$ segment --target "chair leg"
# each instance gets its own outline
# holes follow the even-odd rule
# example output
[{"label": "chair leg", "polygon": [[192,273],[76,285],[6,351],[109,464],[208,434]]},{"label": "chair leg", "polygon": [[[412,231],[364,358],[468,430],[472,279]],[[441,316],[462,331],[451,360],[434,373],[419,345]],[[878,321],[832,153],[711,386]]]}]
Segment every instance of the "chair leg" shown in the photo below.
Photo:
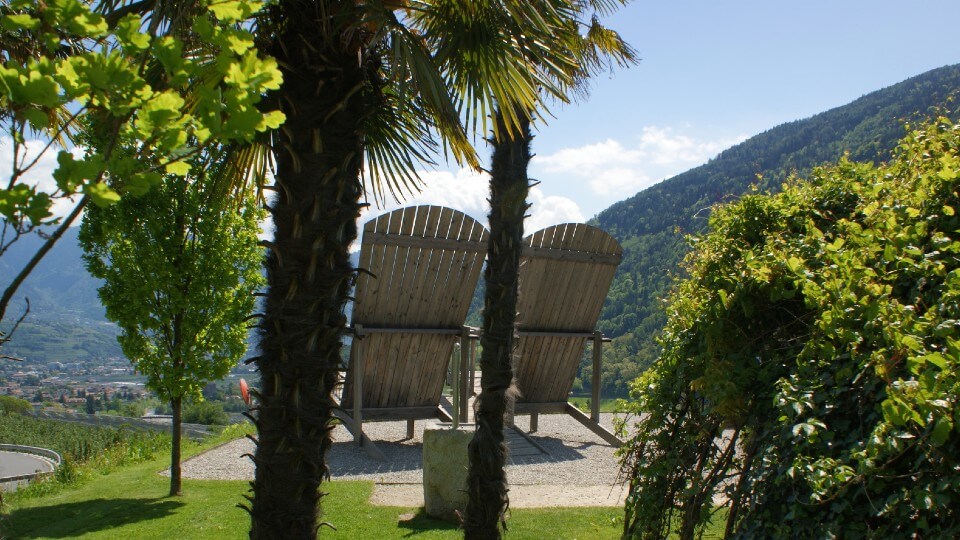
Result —
[{"label": "chair leg", "polygon": [[538,429],[538,419],[539,415],[536,411],[530,414],[530,424],[529,432],[532,433],[536,432]]},{"label": "chair leg", "polygon": [[407,421],[407,429],[406,438],[408,439],[412,439],[414,438],[415,428],[415,421],[411,419]]}]

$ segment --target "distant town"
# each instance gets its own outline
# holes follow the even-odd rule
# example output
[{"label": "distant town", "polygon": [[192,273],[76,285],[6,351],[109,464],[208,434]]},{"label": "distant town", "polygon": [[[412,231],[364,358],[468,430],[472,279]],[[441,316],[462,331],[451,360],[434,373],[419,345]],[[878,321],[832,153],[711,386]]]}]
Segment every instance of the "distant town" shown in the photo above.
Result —
[{"label": "distant town", "polygon": [[[168,405],[159,401],[144,384],[146,378],[136,372],[125,357],[112,356],[96,362],[37,362],[10,360],[0,361],[0,395],[9,395],[30,402],[35,409],[93,414],[110,414],[133,417],[161,415],[169,412]],[[252,367],[241,364],[224,380],[209,384],[203,392],[208,407],[212,406],[226,413],[244,411],[246,407],[239,395],[238,382],[241,377],[249,379],[255,375]]]}]

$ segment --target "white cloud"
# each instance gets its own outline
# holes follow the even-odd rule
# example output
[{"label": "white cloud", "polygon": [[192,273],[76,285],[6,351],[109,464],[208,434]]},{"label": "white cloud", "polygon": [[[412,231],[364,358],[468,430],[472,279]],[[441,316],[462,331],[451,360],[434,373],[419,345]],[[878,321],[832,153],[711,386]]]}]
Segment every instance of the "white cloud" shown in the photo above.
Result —
[{"label": "white cloud", "polygon": [[637,142],[629,148],[617,140],[611,139],[575,148],[566,148],[549,155],[535,156],[533,166],[549,174],[573,178],[581,182],[585,181],[595,195],[606,196],[615,194],[621,197],[629,196],[664,179],[675,175],[703,163],[724,149],[747,138],[743,136],[728,140],[702,141],[668,128],[649,126],[643,128]]},{"label": "white cloud", "polygon": [[529,200],[531,204],[530,217],[525,221],[524,226],[525,233],[529,234],[549,226],[564,223],[585,221],[583,214],[577,203],[566,197],[551,195],[545,195],[541,189],[535,187],[530,190]]},{"label": "white cloud", "polygon": [[[39,140],[27,140],[21,147],[18,162],[19,167],[29,167],[15,183],[37,187],[38,191],[55,196],[51,211],[55,217],[64,217],[73,209],[79,196],[67,197],[61,197],[52,174],[57,168],[57,155],[62,148],[54,146],[46,148],[47,142]],[[12,140],[8,137],[0,137],[0,179],[4,188],[8,187],[12,176],[14,157],[14,149]],[[69,151],[76,157],[82,156],[83,150],[78,147],[74,147]]]},{"label": "white cloud", "polygon": [[[489,211],[489,176],[485,173],[478,173],[468,169],[461,169],[454,173],[443,171],[429,171],[420,173],[425,188],[420,192],[399,203],[392,201],[382,207],[372,206],[365,210],[359,221],[363,223],[379,215],[401,207],[427,204],[449,207],[463,212],[486,224]],[[566,197],[545,194],[540,188],[535,187],[530,190],[529,200],[532,204],[529,217],[525,223],[525,231],[535,231],[547,226],[568,222],[584,222],[583,214],[575,201]]]}]

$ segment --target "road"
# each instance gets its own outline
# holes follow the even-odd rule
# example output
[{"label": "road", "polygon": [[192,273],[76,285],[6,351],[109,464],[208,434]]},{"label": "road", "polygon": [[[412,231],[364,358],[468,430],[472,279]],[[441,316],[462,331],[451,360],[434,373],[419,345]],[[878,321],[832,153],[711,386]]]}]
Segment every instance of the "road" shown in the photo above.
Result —
[{"label": "road", "polygon": [[54,468],[51,462],[40,457],[28,454],[18,453],[14,452],[0,451],[0,478],[16,476],[33,473],[39,470],[43,472],[52,472]]}]

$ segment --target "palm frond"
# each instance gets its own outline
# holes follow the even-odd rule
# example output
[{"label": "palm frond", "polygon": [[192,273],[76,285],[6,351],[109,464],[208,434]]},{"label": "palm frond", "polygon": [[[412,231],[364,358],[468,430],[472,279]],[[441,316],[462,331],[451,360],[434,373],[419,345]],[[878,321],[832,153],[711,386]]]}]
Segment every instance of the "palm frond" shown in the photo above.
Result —
[{"label": "palm frond", "polygon": [[[441,73],[440,67],[428,48],[428,44],[424,38],[398,20],[394,18],[390,29],[389,38],[390,50],[388,66],[390,70],[389,75],[396,98],[394,105],[404,108],[408,108],[414,105],[423,109],[425,116],[430,118],[430,123],[439,133],[444,143],[444,150],[449,149],[456,161],[474,168],[479,167],[479,160],[473,147],[466,136],[455,104]],[[410,117],[406,112],[401,112],[400,117]]]},{"label": "palm frond", "polygon": [[622,7],[629,3],[630,0],[576,0],[576,12],[581,13],[592,11],[602,16],[607,16],[612,14]]},{"label": "palm frond", "polygon": [[[497,129],[490,119],[497,105],[507,114],[506,130],[513,131],[518,124],[519,115],[532,116],[533,111],[544,108],[540,93],[545,92],[562,99],[573,68],[574,58],[565,50],[554,51],[551,46],[551,35],[557,31],[559,21],[564,20],[567,2],[548,0],[541,2],[461,0],[436,0],[421,3],[411,13],[411,23],[434,51],[446,83],[453,93],[457,109],[468,129],[475,134]],[[538,60],[547,57],[546,63]]]}]

